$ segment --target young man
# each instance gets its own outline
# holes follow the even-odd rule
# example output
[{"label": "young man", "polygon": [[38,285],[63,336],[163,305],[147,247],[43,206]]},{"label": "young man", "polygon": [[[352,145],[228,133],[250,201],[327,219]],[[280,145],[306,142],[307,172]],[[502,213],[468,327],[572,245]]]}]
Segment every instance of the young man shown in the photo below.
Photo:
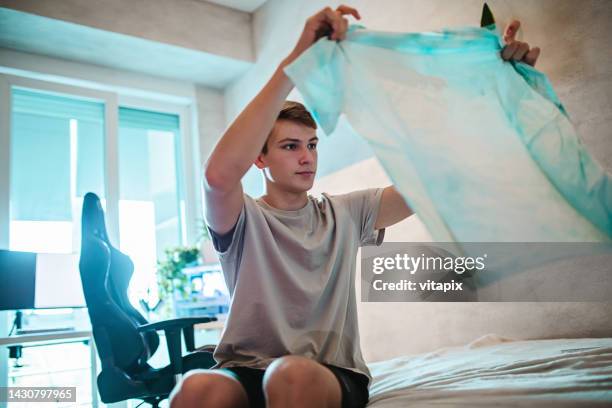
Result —
[{"label": "young man", "polygon": [[[174,391],[171,400],[171,407],[295,407],[363,407],[367,404],[370,374],[360,351],[354,284],[356,255],[358,246],[381,243],[385,229],[413,213],[393,186],[315,199],[306,194],[313,184],[317,167],[317,150],[316,123],[301,104],[285,100],[293,86],[282,70],[323,35],[339,41],[344,39],[348,25],[345,14],[360,19],[358,11],[344,5],[335,10],[327,8],[309,18],[295,48],[280,65],[266,85],[226,131],[205,165],[205,187],[206,216],[232,298],[230,312],[219,344],[214,353],[217,364],[212,370],[193,370]],[[509,43],[502,57],[535,63],[539,50],[513,40],[519,23],[515,21],[507,30]],[[262,170],[265,178],[265,195],[256,200],[242,193],[241,179],[253,163]]]}]

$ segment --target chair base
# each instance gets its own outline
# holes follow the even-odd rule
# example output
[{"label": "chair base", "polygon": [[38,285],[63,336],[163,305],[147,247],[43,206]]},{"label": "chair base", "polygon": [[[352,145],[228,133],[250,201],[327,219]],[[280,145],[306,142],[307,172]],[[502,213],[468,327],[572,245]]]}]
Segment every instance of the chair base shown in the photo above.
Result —
[{"label": "chair base", "polygon": [[167,397],[157,397],[155,398],[149,398],[143,399],[144,402],[150,404],[152,408],[158,408],[160,403]]}]

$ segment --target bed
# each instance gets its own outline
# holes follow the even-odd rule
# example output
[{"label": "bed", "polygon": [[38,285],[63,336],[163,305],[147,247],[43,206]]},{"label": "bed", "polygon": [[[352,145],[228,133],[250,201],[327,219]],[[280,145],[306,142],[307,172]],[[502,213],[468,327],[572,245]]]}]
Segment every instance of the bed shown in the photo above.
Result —
[{"label": "bed", "polygon": [[516,341],[495,335],[486,335],[462,347],[443,348],[429,353],[402,357],[368,364],[373,376],[368,407],[376,408],[467,407],[612,407],[612,338],[563,339]]}]

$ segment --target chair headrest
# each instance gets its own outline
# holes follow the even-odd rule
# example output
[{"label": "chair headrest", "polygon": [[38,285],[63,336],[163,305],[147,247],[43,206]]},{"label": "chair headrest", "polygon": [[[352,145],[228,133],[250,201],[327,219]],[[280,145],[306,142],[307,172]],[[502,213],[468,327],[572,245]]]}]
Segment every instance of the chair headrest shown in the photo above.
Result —
[{"label": "chair headrest", "polygon": [[84,196],[82,218],[82,239],[86,239],[94,236],[104,241],[110,246],[110,241],[109,241],[105,223],[104,212],[99,198],[96,194],[89,192]]}]

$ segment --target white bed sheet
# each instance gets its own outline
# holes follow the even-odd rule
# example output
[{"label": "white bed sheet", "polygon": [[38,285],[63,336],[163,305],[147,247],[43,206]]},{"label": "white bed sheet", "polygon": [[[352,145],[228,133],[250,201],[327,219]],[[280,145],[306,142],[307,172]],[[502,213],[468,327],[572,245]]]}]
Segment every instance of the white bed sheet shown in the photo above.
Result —
[{"label": "white bed sheet", "polygon": [[369,364],[373,377],[368,407],[376,408],[467,407],[499,406],[504,407],[612,407],[612,338],[588,339],[566,339],[515,341],[494,335],[487,335],[463,347],[446,348],[424,354],[402,357]]}]

